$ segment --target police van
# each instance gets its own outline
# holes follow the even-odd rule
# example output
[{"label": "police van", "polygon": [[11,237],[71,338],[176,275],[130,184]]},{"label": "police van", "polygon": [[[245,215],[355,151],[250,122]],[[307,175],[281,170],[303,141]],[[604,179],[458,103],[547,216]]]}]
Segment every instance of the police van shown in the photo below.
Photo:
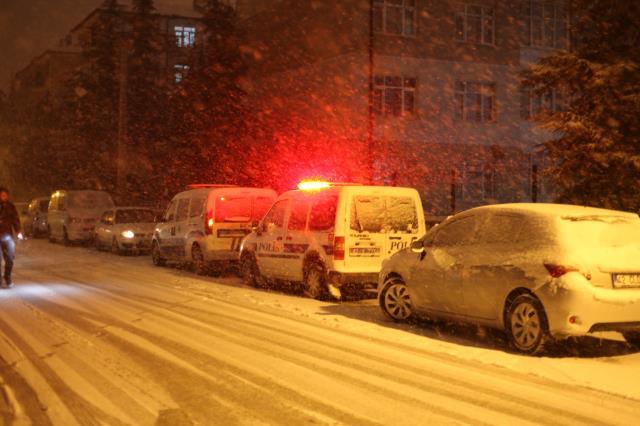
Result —
[{"label": "police van", "polygon": [[168,261],[192,264],[196,273],[202,274],[221,270],[230,263],[238,261],[241,240],[251,231],[253,225],[257,223],[273,203],[277,196],[276,192],[270,189],[252,188],[227,185],[190,185],[187,190],[175,196],[156,225],[151,244],[151,252],[153,263],[157,266],[162,266]]},{"label": "police van", "polygon": [[270,281],[302,282],[306,296],[314,298],[322,297],[329,293],[336,298],[341,298],[340,288],[347,285],[363,288],[370,287],[375,288],[383,260],[400,250],[406,248],[426,232],[424,215],[419,194],[415,189],[398,187],[366,186],[354,184],[331,184],[327,182],[308,181],[299,183],[298,190],[292,190],[281,195],[256,228],[243,241],[241,249],[241,270],[246,283],[259,287]]}]

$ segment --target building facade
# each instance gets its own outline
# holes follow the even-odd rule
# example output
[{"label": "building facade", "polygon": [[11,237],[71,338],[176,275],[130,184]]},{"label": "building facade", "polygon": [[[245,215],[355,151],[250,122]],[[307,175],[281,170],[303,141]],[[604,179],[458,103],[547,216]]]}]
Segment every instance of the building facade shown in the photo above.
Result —
[{"label": "building facade", "polygon": [[543,56],[568,46],[570,12],[562,1],[536,0],[509,1],[501,0],[385,0],[302,2],[284,0],[272,3],[244,21],[253,45],[260,53],[260,60],[253,72],[258,102],[274,103],[282,115],[296,113],[309,129],[322,122],[325,131],[348,136],[340,141],[366,147],[371,156],[374,182],[415,186],[421,190],[426,210],[433,215],[443,215],[469,207],[494,202],[546,200],[553,194],[540,175],[545,161],[538,148],[552,136],[538,127],[531,119],[542,109],[559,107],[562,98],[557,94],[536,96],[522,90],[520,73],[528,65]]}]

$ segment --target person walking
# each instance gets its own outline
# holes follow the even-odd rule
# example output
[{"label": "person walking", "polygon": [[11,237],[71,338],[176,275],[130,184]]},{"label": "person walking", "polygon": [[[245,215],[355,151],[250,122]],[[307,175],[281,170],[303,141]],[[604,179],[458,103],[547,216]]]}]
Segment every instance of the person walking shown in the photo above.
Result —
[{"label": "person walking", "polygon": [[22,239],[23,237],[21,232],[19,216],[16,207],[9,200],[9,190],[0,186],[0,248],[2,252],[2,259],[0,259],[0,272],[2,269],[2,260],[4,260],[4,265],[3,282],[2,287],[7,288],[14,287],[11,276],[15,258],[15,251],[16,247],[14,237],[14,232],[18,239]]}]

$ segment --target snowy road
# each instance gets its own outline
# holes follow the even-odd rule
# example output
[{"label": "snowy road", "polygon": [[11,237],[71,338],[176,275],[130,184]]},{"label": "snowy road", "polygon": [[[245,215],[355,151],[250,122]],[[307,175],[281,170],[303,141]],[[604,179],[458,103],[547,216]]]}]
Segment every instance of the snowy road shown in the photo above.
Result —
[{"label": "snowy road", "polygon": [[20,245],[15,288],[0,293],[0,422],[45,425],[101,424],[170,425],[211,424],[452,424],[636,424],[640,416],[640,356],[620,341],[588,339],[578,344],[581,358],[567,356],[532,358],[509,353],[499,340],[477,337],[465,327],[398,326],[383,319],[372,300],[334,304],[246,288],[235,278],[201,278],[177,269],[152,267],[148,258],[118,257],[78,247],[66,248],[39,241],[30,241]]}]

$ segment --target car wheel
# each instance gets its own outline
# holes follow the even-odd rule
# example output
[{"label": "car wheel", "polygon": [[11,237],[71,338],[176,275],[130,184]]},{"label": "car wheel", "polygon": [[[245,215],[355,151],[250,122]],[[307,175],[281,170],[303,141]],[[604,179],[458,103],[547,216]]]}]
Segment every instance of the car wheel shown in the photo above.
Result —
[{"label": "car wheel", "polygon": [[68,234],[66,228],[63,228],[63,243],[65,246],[69,246],[71,245],[71,241],[69,239]]},{"label": "car wheel", "polygon": [[542,351],[549,336],[546,314],[539,300],[528,294],[523,294],[518,296],[513,300],[508,308],[506,315],[506,329],[510,343],[514,349],[525,354],[536,354]]},{"label": "car wheel", "polygon": [[152,261],[155,266],[160,266],[158,267],[164,266],[166,265],[166,261],[167,260],[162,257],[158,243],[154,241],[152,244],[151,255]]},{"label": "car wheel", "polygon": [[385,282],[379,297],[379,303],[382,310],[387,316],[395,321],[401,322],[409,319],[413,314],[413,307],[407,285],[398,277],[390,277]]},{"label": "car wheel", "polygon": [[628,344],[637,349],[640,349],[640,331],[631,331],[627,332],[622,333],[624,337]]},{"label": "car wheel", "polygon": [[240,270],[242,279],[245,284],[253,287],[258,288],[263,287],[262,282],[262,278],[257,265],[255,258],[251,255],[246,254],[242,258],[240,266]]},{"label": "car wheel", "polygon": [[322,297],[326,294],[326,276],[323,267],[315,262],[307,267],[304,274],[304,287],[303,292],[308,298],[318,299]]},{"label": "car wheel", "polygon": [[120,248],[120,247],[116,238],[114,237],[112,240],[111,249],[112,254],[121,255],[123,254],[123,252]]},{"label": "car wheel", "polygon": [[196,243],[192,248],[192,263],[194,272],[198,275],[205,275],[208,273],[209,269],[201,249]]}]

